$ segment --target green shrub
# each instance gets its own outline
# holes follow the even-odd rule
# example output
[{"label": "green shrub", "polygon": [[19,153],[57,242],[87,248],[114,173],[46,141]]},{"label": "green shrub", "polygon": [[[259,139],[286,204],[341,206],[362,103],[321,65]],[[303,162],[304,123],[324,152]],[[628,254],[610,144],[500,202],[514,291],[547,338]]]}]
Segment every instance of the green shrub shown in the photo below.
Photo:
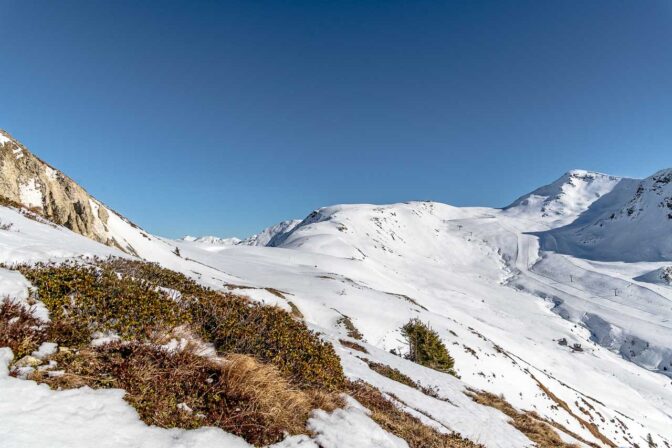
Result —
[{"label": "green shrub", "polygon": [[[340,361],[332,346],[280,308],[255,304],[243,297],[222,293],[203,287],[185,276],[152,263],[123,259],[96,260],[94,267],[75,264],[23,266],[18,267],[37,289],[38,296],[49,309],[52,321],[49,331],[49,339],[62,345],[73,346],[89,345],[93,332],[115,331],[125,340],[149,340],[157,333],[166,332],[176,326],[189,323],[194,331],[213,344],[220,354],[247,354],[274,365],[293,382],[301,387],[319,387],[332,391],[339,390],[345,381]],[[181,293],[179,302],[170,297],[165,288]]]},{"label": "green shrub", "polygon": [[20,266],[19,270],[37,289],[38,299],[43,302],[49,311],[52,322],[48,334],[53,341],[63,345],[74,346],[88,344],[94,332],[114,331],[125,339],[147,340],[156,331],[176,326],[189,321],[188,309],[150,283],[119,275],[110,265],[102,264],[97,267],[66,263],[57,265]]},{"label": "green shrub", "polygon": [[413,319],[402,327],[402,334],[408,342],[409,346],[409,350],[408,359],[421,365],[452,375],[456,375],[454,368],[454,362],[440,338],[437,332],[432,329],[426,324],[417,319]]},{"label": "green shrub", "polygon": [[252,355],[263,361],[272,363],[301,387],[319,387],[332,391],[341,389],[345,380],[340,361],[331,344],[321,340],[318,335],[288,313],[276,307],[270,307],[252,303],[238,296],[220,295],[219,297],[195,302],[192,306],[194,321],[200,328],[205,339],[211,341],[220,353],[236,353]]},{"label": "green shrub", "polygon": [[[202,286],[184,275],[161,267],[157,264],[124,259],[112,259],[99,263],[119,273],[154,285],[181,291],[182,301],[189,304],[189,313],[195,330],[206,340],[213,343],[220,354],[234,353],[251,355],[263,361],[273,364],[299,386],[325,388],[329,390],[340,390],[345,380],[340,361],[331,344],[322,341],[316,333],[309,330],[303,322],[298,321],[282,309],[253,303],[243,297],[222,293]],[[275,295],[282,293],[273,289]]]}]

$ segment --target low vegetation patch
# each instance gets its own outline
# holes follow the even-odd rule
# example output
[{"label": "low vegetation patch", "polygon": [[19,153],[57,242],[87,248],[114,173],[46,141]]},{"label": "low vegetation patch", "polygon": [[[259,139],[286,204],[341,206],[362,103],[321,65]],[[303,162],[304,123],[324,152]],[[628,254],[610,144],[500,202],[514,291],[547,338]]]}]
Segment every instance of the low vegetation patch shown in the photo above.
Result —
[{"label": "low vegetation patch", "polygon": [[0,301],[0,347],[9,347],[17,358],[21,358],[26,355],[30,354],[37,349],[46,336],[46,331],[42,322],[33,316],[31,312],[20,304],[9,300]]},{"label": "low vegetation patch", "polygon": [[355,342],[346,340],[344,339],[339,339],[340,344],[348,348],[364,353],[368,353],[367,349],[361,345]]},{"label": "low vegetation patch", "polygon": [[236,296],[221,296],[210,300],[196,302],[193,307],[194,321],[204,338],[213,343],[219,352],[249,354],[256,356],[261,360],[276,365],[280,371],[289,376],[295,383],[305,387],[319,387],[332,391],[341,390],[345,380],[339,358],[330,344],[321,340],[317,334],[311,331],[301,322],[279,308],[260,305]]},{"label": "low vegetation patch", "polygon": [[[89,265],[73,263],[17,267],[36,286],[35,297],[43,302],[50,312],[51,322],[37,333],[30,315],[11,304],[0,309],[0,322],[11,321],[13,326],[1,325],[0,342],[11,347],[17,355],[28,354],[44,341],[58,342],[61,350],[44,361],[55,361],[61,374],[53,375],[47,370],[33,372],[33,377],[54,387],[67,388],[83,386],[122,388],[127,391],[126,400],[133,405],[145,423],[166,427],[193,428],[206,425],[218,426],[258,445],[279,441],[284,435],[304,432],[310,410],[318,407],[329,411],[342,404],[338,393],[344,390],[346,384],[339,358],[330,344],[282,309],[253,303],[245,298],[205,288],[183,275],[150,263],[121,259],[97,260]],[[219,356],[212,358],[200,356],[190,349],[170,353],[159,346],[176,328],[214,345]],[[117,334],[122,340],[95,347],[90,344],[97,332]]]},{"label": "low vegetation patch", "polygon": [[22,204],[19,203],[4,196],[0,195],[0,206],[13,208],[20,209],[24,208]]},{"label": "low vegetation patch", "polygon": [[285,433],[294,434],[305,432],[305,423],[313,407],[321,407],[331,410],[339,403],[325,401],[322,396],[293,388],[274,366],[261,363],[246,355],[232,355],[219,359],[209,359],[194,354],[189,350],[170,352],[149,344],[117,342],[77,352],[62,352],[51,358],[68,373],[60,376],[50,376],[44,372],[36,372],[32,377],[55,388],[69,388],[85,386],[97,388],[120,388],[126,391],[125,399],[135,407],[143,421],[152,425],[190,429],[202,426],[216,426],[244,438],[254,444],[270,444],[283,439]]},{"label": "low vegetation patch", "polygon": [[346,329],[348,337],[358,340],[363,340],[363,335],[355,326],[351,319],[347,316],[344,315],[337,320],[338,324],[343,326]]},{"label": "low vegetation patch", "polygon": [[568,404],[557,396],[534,376],[530,374],[537,384],[540,389],[545,393],[547,397],[557,404],[561,408],[573,417],[595,437],[607,446],[615,448],[618,446],[598,430],[600,429],[593,423],[582,418],[572,411]]},{"label": "low vegetation patch", "polygon": [[457,376],[454,367],[454,361],[439,336],[437,332],[418,319],[413,319],[402,327],[402,333],[409,345],[409,353],[407,358],[416,363],[435,370]]},{"label": "low vegetation patch", "polygon": [[371,418],[387,431],[407,441],[410,448],[474,448],[482,446],[463,438],[458,434],[454,433],[450,434],[442,433],[432,427],[425,425],[417,418],[399,408],[379,391],[365,382],[355,382],[349,384],[348,393],[354,398],[371,411]]},{"label": "low vegetation patch", "polygon": [[72,262],[59,265],[37,265],[33,267],[19,267],[22,274],[36,287],[39,300],[45,304],[55,325],[51,330],[49,336],[54,342],[68,346],[75,346],[88,343],[95,332],[115,332],[125,339],[147,340],[156,332],[182,324],[189,321],[188,308],[157,288],[154,283],[119,275],[110,264],[102,263],[96,266],[83,266]]},{"label": "low vegetation patch", "polygon": [[422,392],[427,395],[435,398],[439,398],[437,391],[429,387],[423,386],[398,370],[387,365],[370,361],[366,361],[369,367],[376,372],[381,375]]},{"label": "low vegetation patch", "polygon": [[534,412],[521,412],[517,410],[505,400],[503,396],[498,396],[487,392],[471,390],[468,394],[474,401],[480,404],[498,409],[511,419],[511,424],[517,429],[524,434],[540,448],[578,448],[578,445],[565,443],[551,426],[542,419],[539,415]]},{"label": "low vegetation patch", "polygon": [[298,319],[304,319],[304,316],[298,307],[291,301],[287,301],[287,302],[290,307],[292,316],[293,316]]}]

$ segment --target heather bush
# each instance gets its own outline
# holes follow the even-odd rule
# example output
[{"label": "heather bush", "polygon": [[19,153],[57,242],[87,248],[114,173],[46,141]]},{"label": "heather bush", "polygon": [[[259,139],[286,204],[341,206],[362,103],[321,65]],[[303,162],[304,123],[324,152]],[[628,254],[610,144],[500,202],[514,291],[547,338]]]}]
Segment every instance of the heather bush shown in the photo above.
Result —
[{"label": "heather bush", "polygon": [[163,291],[157,289],[152,284],[120,275],[108,265],[102,264],[97,267],[68,263],[57,265],[49,265],[39,264],[33,267],[23,266],[18,269],[37,289],[37,298],[44,303],[49,311],[53,324],[49,332],[54,341],[60,344],[76,346],[89,343],[94,332],[115,332],[125,339],[147,340],[157,331],[179,325],[188,321],[189,317],[187,308],[170,297]]},{"label": "heather bush", "polygon": [[32,315],[29,309],[24,308],[21,304],[8,300],[4,300],[0,299],[0,347],[9,347],[17,359],[30,354],[37,349],[42,342],[44,342],[46,335],[45,327],[43,323]]},{"label": "heather bush", "polygon": [[318,387],[334,391],[340,389],[344,383],[344,377],[339,358],[330,344],[321,340],[317,334],[279,308],[260,305],[236,296],[221,296],[217,299],[193,303],[194,321],[200,328],[205,339],[211,341],[220,353],[232,353],[249,354],[257,357],[262,361],[274,364],[294,382],[303,387]]}]

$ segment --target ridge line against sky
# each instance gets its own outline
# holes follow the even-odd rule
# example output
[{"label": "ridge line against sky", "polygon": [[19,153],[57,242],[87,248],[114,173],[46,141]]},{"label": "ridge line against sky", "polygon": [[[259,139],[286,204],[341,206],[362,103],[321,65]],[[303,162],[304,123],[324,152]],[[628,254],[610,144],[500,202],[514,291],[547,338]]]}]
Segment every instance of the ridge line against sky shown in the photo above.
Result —
[{"label": "ridge line against sky", "polygon": [[229,2],[34,1],[0,0],[0,66],[0,125],[40,157],[80,183],[87,191],[153,233],[173,237],[196,233],[244,237],[284,219],[302,218],[315,208],[340,203],[386,203],[429,199],[456,205],[500,207],[575,168],[642,178],[672,164],[672,4],[664,1],[518,2],[289,1]]}]

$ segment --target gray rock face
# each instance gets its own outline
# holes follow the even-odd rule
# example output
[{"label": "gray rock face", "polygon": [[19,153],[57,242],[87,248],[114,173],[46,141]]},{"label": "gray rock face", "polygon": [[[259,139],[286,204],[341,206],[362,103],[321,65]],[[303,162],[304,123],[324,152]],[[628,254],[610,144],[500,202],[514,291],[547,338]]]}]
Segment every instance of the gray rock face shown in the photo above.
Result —
[{"label": "gray rock face", "polygon": [[110,236],[107,227],[110,211],[101,203],[88,194],[84,189],[71,179],[34,155],[24,146],[5,131],[0,130],[0,195],[38,212],[51,221],[97,241],[127,251]]}]

